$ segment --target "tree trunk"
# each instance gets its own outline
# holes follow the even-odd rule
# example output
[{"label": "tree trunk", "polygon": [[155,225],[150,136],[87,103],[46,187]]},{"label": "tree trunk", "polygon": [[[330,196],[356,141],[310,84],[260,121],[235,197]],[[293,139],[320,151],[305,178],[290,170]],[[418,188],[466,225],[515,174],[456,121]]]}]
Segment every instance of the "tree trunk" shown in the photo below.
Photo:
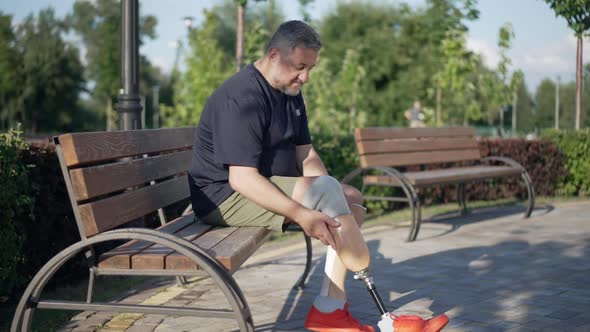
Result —
[{"label": "tree trunk", "polygon": [[582,90],[582,55],[583,45],[582,34],[578,35],[577,51],[577,55],[576,76],[576,109],[575,128],[576,130],[580,129],[581,108]]},{"label": "tree trunk", "polygon": [[512,137],[517,137],[517,111],[518,95],[517,91],[513,91],[512,114]]},{"label": "tree trunk", "polygon": [[438,86],[436,92],[436,126],[441,126],[441,90],[440,86]]},{"label": "tree trunk", "polygon": [[500,107],[500,133],[501,137],[504,137],[504,111],[503,107]]},{"label": "tree trunk", "polygon": [[237,10],[237,17],[236,40],[236,71],[240,70],[242,66],[243,56],[243,40],[244,26],[245,6],[240,4],[239,3]]}]

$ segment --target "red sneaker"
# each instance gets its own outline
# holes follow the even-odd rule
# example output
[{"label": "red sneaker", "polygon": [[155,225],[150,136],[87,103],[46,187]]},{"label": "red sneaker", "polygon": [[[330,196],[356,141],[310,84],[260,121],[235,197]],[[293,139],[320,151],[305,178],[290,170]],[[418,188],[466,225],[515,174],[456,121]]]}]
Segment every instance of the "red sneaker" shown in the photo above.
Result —
[{"label": "red sneaker", "polygon": [[418,316],[412,315],[405,315],[397,316],[391,313],[390,316],[393,321],[393,327],[395,332],[437,332],[442,330],[446,326],[449,321],[449,318],[443,314],[433,318],[426,320]]},{"label": "red sneaker", "polygon": [[344,310],[338,309],[330,313],[324,313],[318,310],[312,305],[306,319],[304,326],[309,330],[321,332],[375,332],[375,330],[372,326],[364,325],[350,314],[348,308],[349,304],[346,302]]}]

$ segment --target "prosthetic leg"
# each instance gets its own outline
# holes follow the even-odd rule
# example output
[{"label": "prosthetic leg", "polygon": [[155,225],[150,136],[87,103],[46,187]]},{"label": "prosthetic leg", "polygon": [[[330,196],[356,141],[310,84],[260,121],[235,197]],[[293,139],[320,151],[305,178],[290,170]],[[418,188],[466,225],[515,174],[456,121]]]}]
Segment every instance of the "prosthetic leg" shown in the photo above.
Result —
[{"label": "prosthetic leg", "polygon": [[[314,181],[306,193],[302,203],[307,207],[321,211],[340,222],[340,227],[330,229],[335,241],[337,257],[330,257],[330,247],[328,251],[326,269],[326,276],[336,287],[335,295],[330,287],[327,294],[337,298],[340,292],[344,298],[344,290],[342,265],[347,269],[353,272],[355,280],[363,281],[381,316],[381,320],[378,324],[381,332],[438,332],[448,323],[448,319],[444,314],[429,320],[425,320],[417,316],[396,316],[388,312],[377,291],[374,281],[369,272],[370,256],[368,248],[361,234],[356,221],[364,220],[366,211],[364,207],[357,205],[352,205],[352,212],[349,208],[339,182],[330,176],[322,176]],[[327,284],[325,279],[323,286]],[[325,292],[325,286],[321,289]],[[330,268],[331,263],[334,268]]]}]

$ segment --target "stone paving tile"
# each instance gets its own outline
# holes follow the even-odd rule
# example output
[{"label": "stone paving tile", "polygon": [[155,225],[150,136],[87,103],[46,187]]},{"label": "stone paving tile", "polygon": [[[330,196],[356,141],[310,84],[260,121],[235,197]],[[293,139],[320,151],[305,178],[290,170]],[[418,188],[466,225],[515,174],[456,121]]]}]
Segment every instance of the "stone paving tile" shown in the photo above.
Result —
[{"label": "stone paving tile", "polygon": [[[590,224],[585,216],[590,215],[590,203],[556,204],[553,211],[536,210],[530,220],[522,220],[520,208],[494,208],[474,212],[464,216],[424,223],[416,242],[410,243],[404,242],[408,229],[379,226],[365,234],[372,257],[371,269],[380,292],[388,308],[399,314],[417,314],[428,317],[445,312],[451,317],[450,325],[443,331],[590,331],[590,319],[584,310],[590,306],[590,285],[587,281],[590,270]],[[302,246],[297,243],[287,256],[248,264],[233,275],[244,294],[252,312],[257,331],[302,331],[304,318],[321,284],[325,249],[316,243],[311,273],[306,288],[302,291],[291,289],[301,274],[305,260]],[[231,320],[145,315],[135,321],[127,330],[131,332],[237,331],[237,323]],[[192,284],[165,305],[203,306],[228,309],[228,303],[210,278]],[[365,323],[376,323],[380,316],[362,284],[349,278],[347,286],[352,312]],[[113,315],[97,315],[82,314],[63,328],[88,327],[92,319],[109,320]],[[129,296],[128,302],[148,298],[145,291]],[[265,246],[258,251],[264,253]]]}]

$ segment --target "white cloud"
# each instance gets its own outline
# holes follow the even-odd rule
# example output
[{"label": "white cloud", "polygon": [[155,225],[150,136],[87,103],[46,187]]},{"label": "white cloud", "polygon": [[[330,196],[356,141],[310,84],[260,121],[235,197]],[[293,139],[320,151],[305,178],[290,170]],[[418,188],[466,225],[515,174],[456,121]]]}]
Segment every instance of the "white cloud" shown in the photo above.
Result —
[{"label": "white cloud", "polygon": [[[520,58],[523,65],[523,70],[539,73],[553,74],[562,73],[567,74],[576,72],[576,64],[577,38],[570,33],[559,40],[539,45],[538,48],[527,50]],[[583,51],[583,60],[586,64],[590,59],[590,46],[587,40],[584,40]]]},{"label": "white cloud", "polygon": [[483,59],[485,65],[490,68],[495,68],[497,65],[500,59],[499,49],[495,46],[488,43],[487,41],[479,39],[467,38],[467,48],[481,55]]},{"label": "white cloud", "polygon": [[563,56],[550,54],[542,54],[538,55],[524,55],[523,68],[525,69],[534,71],[553,72],[564,72],[570,70],[570,64]]}]

